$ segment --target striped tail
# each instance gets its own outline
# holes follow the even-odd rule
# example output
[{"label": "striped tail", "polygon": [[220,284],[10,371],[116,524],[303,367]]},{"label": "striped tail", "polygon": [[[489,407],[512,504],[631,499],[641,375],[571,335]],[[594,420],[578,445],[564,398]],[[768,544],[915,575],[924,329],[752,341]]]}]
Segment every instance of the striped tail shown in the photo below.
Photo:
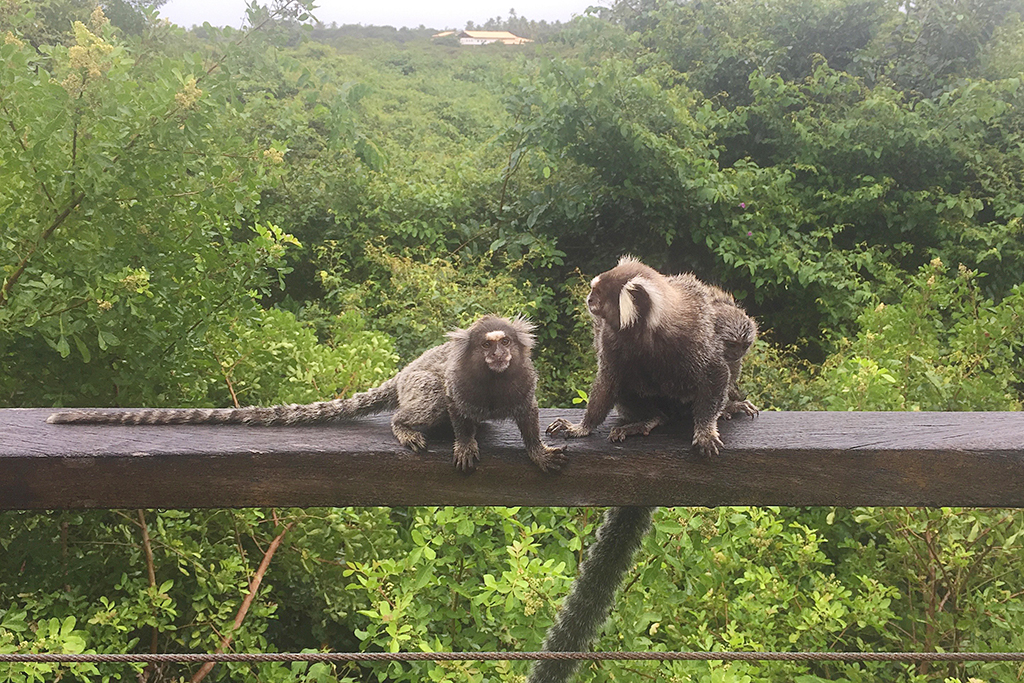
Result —
[{"label": "striped tail", "polygon": [[397,380],[393,378],[376,388],[357,394],[350,398],[307,404],[296,404],[260,407],[205,409],[71,410],[57,412],[50,415],[46,422],[53,424],[175,425],[186,424],[246,424],[274,426],[321,423],[381,412],[398,407]]}]

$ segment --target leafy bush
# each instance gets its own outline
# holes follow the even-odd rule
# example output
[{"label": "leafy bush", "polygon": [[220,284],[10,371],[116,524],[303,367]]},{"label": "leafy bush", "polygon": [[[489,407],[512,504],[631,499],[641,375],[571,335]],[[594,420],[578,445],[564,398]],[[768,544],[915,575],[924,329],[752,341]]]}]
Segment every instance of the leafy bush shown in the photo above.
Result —
[{"label": "leafy bush", "polygon": [[[318,29],[334,46],[302,42],[295,22],[268,23],[266,34],[201,28],[189,33],[137,16],[147,25],[126,38],[83,2],[0,3],[0,402],[4,405],[222,405],[308,401],[342,396],[379,383],[400,365],[483,313],[524,314],[537,323],[541,403],[567,406],[581,400],[595,371],[585,294],[589,280],[628,251],[667,271],[691,270],[736,292],[765,332],[744,365],[743,386],[764,409],[1016,410],[1021,408],[1023,171],[1019,3],[925,3],[904,12],[884,3],[837,0],[726,3],[618,3],[577,19],[539,51],[461,50],[406,31],[400,48]],[[599,520],[593,509],[377,509],[2,513],[0,524],[0,651],[171,652],[215,650],[228,635],[237,651],[532,649],[538,647]],[[1022,650],[1015,586],[1023,530],[1019,513],[985,510],[723,508],[662,510],[597,647],[612,649]],[[1019,672],[1005,665],[607,663],[586,667],[580,680],[824,681],[1013,679]],[[220,665],[209,680],[516,680],[525,663],[397,665]],[[0,680],[178,678],[196,669],[44,664],[5,668]],[[276,540],[281,544],[240,628],[233,623],[258,565]]]},{"label": "leafy bush", "polygon": [[209,365],[202,340],[212,325],[258,311],[257,299],[284,269],[283,253],[294,240],[274,226],[244,223],[241,215],[259,199],[258,187],[274,174],[274,162],[240,134],[239,113],[231,104],[230,80],[208,69],[197,54],[180,61],[157,54],[135,60],[97,11],[91,28],[75,24],[76,45],[55,45],[40,53],[14,37],[0,46],[0,88],[4,101],[0,139],[0,220],[5,226],[0,253],[0,357],[7,370],[0,378],[0,392],[6,405],[163,404],[194,400],[205,391],[202,375]]},{"label": "leafy bush", "polygon": [[817,388],[827,409],[869,410],[1021,410],[1017,387],[1024,377],[1018,357],[1024,342],[1024,294],[1019,286],[997,304],[983,297],[977,283],[978,274],[961,265],[952,277],[938,257],[912,278],[900,302],[889,306],[882,303],[858,317],[860,329],[855,340],[842,343],[840,350],[824,363]]}]

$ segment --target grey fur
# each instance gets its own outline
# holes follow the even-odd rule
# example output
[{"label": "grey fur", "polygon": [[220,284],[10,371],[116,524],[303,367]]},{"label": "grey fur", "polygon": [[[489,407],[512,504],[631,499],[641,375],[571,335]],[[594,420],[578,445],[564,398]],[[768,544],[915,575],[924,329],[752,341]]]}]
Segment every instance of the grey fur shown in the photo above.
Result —
[{"label": "grey fur", "polygon": [[71,410],[54,413],[46,421],[57,424],[171,425],[176,424],[247,424],[271,426],[323,423],[392,410],[392,430],[399,442],[415,451],[427,450],[426,431],[450,421],[455,432],[454,464],[460,471],[471,472],[480,458],[475,435],[477,423],[492,419],[515,419],[531,459],[544,471],[557,471],[567,462],[563,447],[551,447],[541,443],[535,392],[537,376],[529,354],[534,343],[533,325],[523,318],[507,319],[485,315],[468,328],[450,333],[448,342],[428,350],[379,387],[342,399],[306,404],[220,409],[153,409],[106,411],[92,410]]},{"label": "grey fur", "polygon": [[586,436],[602,423],[614,405],[626,423],[611,430],[609,439],[616,442],[637,434],[645,434],[679,414],[684,406],[690,406],[694,421],[693,449],[702,456],[716,456],[722,446],[716,420],[740,412],[755,416],[758,408],[742,398],[737,382],[743,358],[756,337],[756,325],[725,291],[705,284],[691,274],[665,276],[632,257],[623,257],[615,268],[594,278],[588,304],[594,323],[594,339],[599,368],[582,422],[575,425],[561,417],[548,427],[548,433],[562,432],[568,437]]},{"label": "grey fur", "polygon": [[721,345],[721,353],[729,367],[730,375],[728,402],[722,414],[725,419],[730,419],[733,414],[742,412],[749,416],[754,416],[759,412],[756,406],[746,398],[738,384],[744,357],[755,342],[758,329],[756,323],[735,301],[732,295],[717,287],[709,285],[714,312],[715,330],[715,337]]}]

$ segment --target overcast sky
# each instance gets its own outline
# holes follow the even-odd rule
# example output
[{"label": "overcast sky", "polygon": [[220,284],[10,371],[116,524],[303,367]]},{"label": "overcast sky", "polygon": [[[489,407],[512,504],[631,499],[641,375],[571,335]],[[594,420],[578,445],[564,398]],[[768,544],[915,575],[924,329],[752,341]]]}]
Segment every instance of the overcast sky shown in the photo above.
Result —
[{"label": "overcast sky", "polygon": [[[480,25],[494,16],[508,17],[510,9],[514,9],[517,15],[532,20],[567,21],[575,15],[583,14],[589,5],[609,5],[611,1],[591,0],[434,0],[377,0],[373,2],[346,0],[320,0],[313,15],[324,23],[402,26],[413,28],[423,25],[429,28],[464,28],[468,20]],[[162,16],[186,28],[208,22],[216,26],[240,26],[245,14],[245,0],[170,0],[159,9]]]}]

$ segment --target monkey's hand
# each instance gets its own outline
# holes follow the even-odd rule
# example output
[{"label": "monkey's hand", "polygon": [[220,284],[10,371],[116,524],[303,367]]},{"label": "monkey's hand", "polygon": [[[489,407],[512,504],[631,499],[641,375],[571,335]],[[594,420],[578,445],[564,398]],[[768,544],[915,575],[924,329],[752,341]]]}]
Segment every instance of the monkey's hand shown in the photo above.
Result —
[{"label": "monkey's hand", "polygon": [[759,414],[759,410],[751,401],[745,400],[730,400],[723,410],[721,417],[727,419],[731,419],[732,415],[740,412],[744,413],[752,418]]},{"label": "monkey's hand", "polygon": [[613,442],[623,442],[628,436],[635,435],[648,436],[654,428],[665,423],[665,418],[659,415],[644,421],[632,423],[615,427],[610,431],[608,439]]},{"label": "monkey's hand", "polygon": [[473,472],[479,459],[479,448],[475,439],[471,439],[467,441],[456,441],[454,446],[453,459],[453,463],[457,470],[467,474]]},{"label": "monkey's hand", "polygon": [[427,442],[426,437],[423,433],[397,425],[393,425],[393,432],[400,443],[414,452],[425,452],[427,449]]},{"label": "monkey's hand", "polygon": [[576,438],[588,436],[592,430],[584,427],[582,423],[572,423],[564,418],[558,418],[549,425],[546,430],[546,434],[552,434],[563,433],[566,438]]},{"label": "monkey's hand", "polygon": [[719,455],[719,449],[724,448],[724,444],[721,440],[716,428],[709,430],[704,430],[696,429],[694,435],[692,445],[693,450],[697,455],[707,458],[713,457]]},{"label": "monkey's hand", "polygon": [[553,447],[541,443],[539,448],[532,449],[527,453],[531,459],[543,472],[559,472],[568,462],[568,457],[566,456],[564,447]]}]

